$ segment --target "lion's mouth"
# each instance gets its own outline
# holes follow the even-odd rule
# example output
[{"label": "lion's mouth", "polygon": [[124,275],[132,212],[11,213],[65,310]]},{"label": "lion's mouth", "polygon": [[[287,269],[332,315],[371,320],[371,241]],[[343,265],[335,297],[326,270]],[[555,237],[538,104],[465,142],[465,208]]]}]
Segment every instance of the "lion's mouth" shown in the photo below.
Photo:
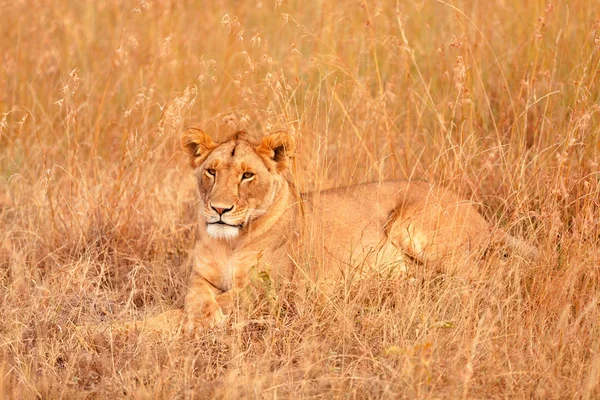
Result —
[{"label": "lion's mouth", "polygon": [[243,226],[243,224],[229,224],[221,220],[218,220],[220,221],[206,223],[208,224],[206,225],[224,225],[237,228],[242,228]]},{"label": "lion's mouth", "polygon": [[206,229],[207,234],[211,237],[218,239],[222,239],[229,240],[236,238],[241,233],[243,224],[230,224],[221,220],[217,221],[207,222]]}]

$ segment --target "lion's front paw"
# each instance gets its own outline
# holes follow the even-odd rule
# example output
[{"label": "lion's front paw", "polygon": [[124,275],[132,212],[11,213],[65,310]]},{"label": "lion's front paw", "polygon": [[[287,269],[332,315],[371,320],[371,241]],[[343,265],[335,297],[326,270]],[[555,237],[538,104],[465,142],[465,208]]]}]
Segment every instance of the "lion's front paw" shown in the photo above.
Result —
[{"label": "lion's front paw", "polygon": [[227,315],[224,314],[217,303],[205,306],[200,312],[194,313],[188,313],[187,317],[187,321],[185,325],[186,330],[190,333],[192,333],[199,329],[207,330],[223,325],[227,319]]}]

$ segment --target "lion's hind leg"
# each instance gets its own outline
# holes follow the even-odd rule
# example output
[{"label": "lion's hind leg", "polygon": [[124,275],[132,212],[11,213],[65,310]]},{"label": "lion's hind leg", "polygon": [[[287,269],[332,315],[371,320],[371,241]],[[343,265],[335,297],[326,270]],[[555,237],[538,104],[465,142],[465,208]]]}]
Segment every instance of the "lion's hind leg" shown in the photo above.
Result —
[{"label": "lion's hind leg", "polygon": [[392,243],[400,248],[411,257],[424,264],[432,264],[446,272],[463,270],[465,265],[470,260],[482,255],[490,239],[491,227],[469,202],[459,200],[447,191],[438,191],[421,200],[415,200],[410,203],[402,203],[393,210],[386,226],[386,232]]}]

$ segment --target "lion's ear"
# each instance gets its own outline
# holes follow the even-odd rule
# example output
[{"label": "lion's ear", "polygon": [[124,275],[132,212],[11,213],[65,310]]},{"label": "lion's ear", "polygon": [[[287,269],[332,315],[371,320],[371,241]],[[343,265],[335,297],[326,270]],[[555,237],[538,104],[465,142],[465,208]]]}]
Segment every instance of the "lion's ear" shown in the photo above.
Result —
[{"label": "lion's ear", "polygon": [[274,164],[278,172],[282,172],[289,167],[289,161],[293,155],[295,150],[295,139],[289,134],[283,131],[279,131],[263,137],[261,142],[256,151],[264,158]]},{"label": "lion's ear", "polygon": [[198,128],[190,127],[183,132],[180,139],[180,143],[182,150],[189,154],[189,162],[192,168],[196,168],[201,164],[211,151],[217,147],[217,144],[213,142],[209,135]]}]

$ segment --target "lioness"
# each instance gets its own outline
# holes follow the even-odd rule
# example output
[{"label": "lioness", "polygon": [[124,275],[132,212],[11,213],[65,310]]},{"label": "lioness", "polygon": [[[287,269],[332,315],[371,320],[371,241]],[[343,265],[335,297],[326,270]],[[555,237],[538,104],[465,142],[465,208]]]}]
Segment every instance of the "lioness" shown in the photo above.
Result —
[{"label": "lioness", "polygon": [[249,272],[259,261],[270,266],[279,277],[288,278],[293,272],[290,254],[302,244],[302,234],[308,225],[318,234],[326,255],[332,259],[349,260],[352,251],[364,257],[375,249],[407,255],[423,263],[437,262],[443,259],[448,264],[459,264],[462,256],[499,240],[518,247],[521,242],[492,227],[469,202],[463,201],[446,189],[423,182],[393,181],[366,184],[300,195],[286,173],[295,149],[295,139],[287,133],[279,132],[265,136],[258,142],[245,132],[238,132],[217,144],[199,128],[189,128],[181,135],[181,147],[189,156],[189,163],[195,171],[200,198],[199,226],[200,234],[193,256],[193,264],[184,306],[190,330],[196,321],[208,329],[223,322],[237,294],[250,283]]}]

